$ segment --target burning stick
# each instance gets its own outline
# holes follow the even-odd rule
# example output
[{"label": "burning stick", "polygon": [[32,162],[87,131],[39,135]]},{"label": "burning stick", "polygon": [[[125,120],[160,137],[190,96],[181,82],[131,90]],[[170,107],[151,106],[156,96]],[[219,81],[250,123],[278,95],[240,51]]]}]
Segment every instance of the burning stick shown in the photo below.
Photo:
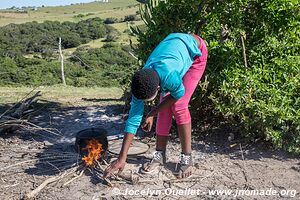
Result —
[{"label": "burning stick", "polygon": [[[97,171],[96,167],[98,166],[102,172],[103,174],[104,170],[98,161],[102,155],[104,151],[102,148],[102,144],[97,140],[94,138],[86,142],[86,147],[81,149],[87,151],[87,153],[88,155],[83,157],[82,160],[84,161],[84,165],[87,167],[84,169],[89,168],[90,172],[92,168],[95,172]],[[104,181],[106,181],[108,185],[112,187],[114,185],[108,179],[104,179]]]},{"label": "burning stick", "polygon": [[87,143],[86,147],[81,150],[86,150],[88,152],[88,156],[84,156],[82,159],[87,167],[94,167],[97,160],[99,160],[100,157],[103,151],[102,146],[102,144],[100,142],[93,138],[94,139],[89,140]]},{"label": "burning stick", "polygon": [[[84,148],[82,148],[82,150],[87,151],[87,155],[86,155],[81,159],[84,161],[84,165],[89,168],[96,170],[97,170],[97,166],[101,171],[103,174],[105,170],[98,161],[103,154],[104,150],[103,151],[102,145],[97,139],[93,138],[91,139],[86,141],[86,147]],[[133,177],[131,173],[131,175],[128,175],[123,173],[117,174],[119,175],[112,174],[113,178],[114,178],[118,181],[121,181],[121,179],[127,182],[127,183],[134,184],[138,183],[139,179],[139,177]],[[103,161],[106,166],[108,166],[108,164],[104,159]],[[104,179],[106,182],[110,184],[110,182],[108,179]]]}]

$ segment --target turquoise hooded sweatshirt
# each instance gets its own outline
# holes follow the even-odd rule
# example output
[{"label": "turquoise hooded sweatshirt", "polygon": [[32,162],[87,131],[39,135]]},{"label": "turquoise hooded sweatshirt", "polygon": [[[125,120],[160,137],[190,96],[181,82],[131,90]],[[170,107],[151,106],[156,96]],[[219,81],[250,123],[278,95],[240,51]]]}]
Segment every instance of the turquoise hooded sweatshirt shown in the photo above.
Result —
[{"label": "turquoise hooded sweatshirt", "polygon": [[[195,56],[201,56],[202,54],[195,39],[192,35],[184,33],[171,33],[163,40],[159,44],[154,50],[151,54],[143,68],[150,68],[154,69],[157,73],[160,79],[160,88],[163,95],[168,92],[169,92],[172,97],[176,99],[180,99],[184,95],[185,89],[182,82],[183,77],[191,66],[194,61]],[[133,96],[132,96],[130,109],[128,118],[126,122],[125,128],[124,132],[129,133],[136,134],[137,130],[140,126],[143,115],[144,109],[144,101],[137,99]]]}]

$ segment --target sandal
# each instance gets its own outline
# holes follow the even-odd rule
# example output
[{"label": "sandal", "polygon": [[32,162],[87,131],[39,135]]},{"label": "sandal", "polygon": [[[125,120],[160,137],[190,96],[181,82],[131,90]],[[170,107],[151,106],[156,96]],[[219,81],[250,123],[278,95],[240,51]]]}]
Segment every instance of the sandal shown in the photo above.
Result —
[{"label": "sandal", "polygon": [[141,173],[146,174],[150,174],[156,171],[159,167],[160,166],[165,164],[166,162],[166,160],[165,151],[156,151],[153,153],[153,157],[150,162],[145,163],[141,169]]},{"label": "sandal", "polygon": [[193,165],[192,158],[191,154],[186,154],[182,153],[180,157],[180,161],[176,166],[175,170],[175,174],[177,177],[178,178],[186,178],[192,175],[193,169]]}]

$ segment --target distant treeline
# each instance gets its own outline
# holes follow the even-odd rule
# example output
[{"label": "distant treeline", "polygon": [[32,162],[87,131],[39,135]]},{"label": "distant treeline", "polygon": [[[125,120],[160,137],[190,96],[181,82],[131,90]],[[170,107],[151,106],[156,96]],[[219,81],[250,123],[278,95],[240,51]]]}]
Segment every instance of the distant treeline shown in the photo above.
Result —
[{"label": "distant treeline", "polygon": [[[137,68],[137,62],[128,52],[128,47],[123,47],[112,45],[105,45],[104,47],[92,49],[80,48],[69,58],[65,62],[65,72],[67,85],[70,85],[79,87],[84,86],[97,86],[106,87],[123,85],[127,83],[133,70]],[[0,57],[0,85],[16,85],[14,86],[29,85],[33,86],[61,84],[60,69],[60,62],[57,60],[48,61],[40,58],[32,58],[18,57],[14,58],[4,57]]]},{"label": "distant treeline", "polygon": [[65,22],[47,21],[43,23],[32,22],[18,25],[12,24],[0,28],[0,85],[13,85],[17,86],[24,85],[51,85],[61,83],[60,70],[60,64],[57,53],[58,45],[58,38],[62,37],[62,48],[68,48],[77,47],[81,44],[84,44],[92,40],[100,38],[105,38],[105,43],[103,47],[91,49],[87,46],[79,47],[71,56],[65,56],[65,69],[66,81],[68,85],[78,86],[100,86],[104,87],[125,85],[129,79],[133,69],[137,67],[137,62],[129,53],[130,47],[111,43],[119,33],[116,29],[108,25],[104,24],[103,20],[99,18],[94,18],[81,21],[77,23],[69,22]]},{"label": "distant treeline", "polygon": [[57,49],[59,37],[63,38],[62,41],[62,48],[69,48],[76,47],[80,45],[88,42],[92,40],[104,37],[112,32],[117,32],[117,30],[110,26],[104,24],[102,19],[98,18],[93,18],[91,19],[83,20],[77,23],[71,22],[46,21],[43,23],[34,22],[30,22],[23,24],[10,24],[6,26],[0,28],[0,56],[14,57],[25,54],[36,53],[46,53],[53,50],[53,49]]}]

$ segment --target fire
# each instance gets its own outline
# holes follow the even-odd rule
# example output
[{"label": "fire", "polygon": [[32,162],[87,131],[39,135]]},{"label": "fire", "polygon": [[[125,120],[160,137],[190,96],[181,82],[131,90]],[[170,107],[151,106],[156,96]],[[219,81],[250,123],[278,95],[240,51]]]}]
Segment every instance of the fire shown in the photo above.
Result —
[{"label": "fire", "polygon": [[86,166],[90,167],[94,166],[95,162],[95,161],[99,159],[103,150],[102,148],[102,144],[98,141],[96,139],[92,139],[88,141],[85,148],[81,149],[84,150],[86,150],[88,152],[88,156],[84,156],[82,159],[84,162]]}]

